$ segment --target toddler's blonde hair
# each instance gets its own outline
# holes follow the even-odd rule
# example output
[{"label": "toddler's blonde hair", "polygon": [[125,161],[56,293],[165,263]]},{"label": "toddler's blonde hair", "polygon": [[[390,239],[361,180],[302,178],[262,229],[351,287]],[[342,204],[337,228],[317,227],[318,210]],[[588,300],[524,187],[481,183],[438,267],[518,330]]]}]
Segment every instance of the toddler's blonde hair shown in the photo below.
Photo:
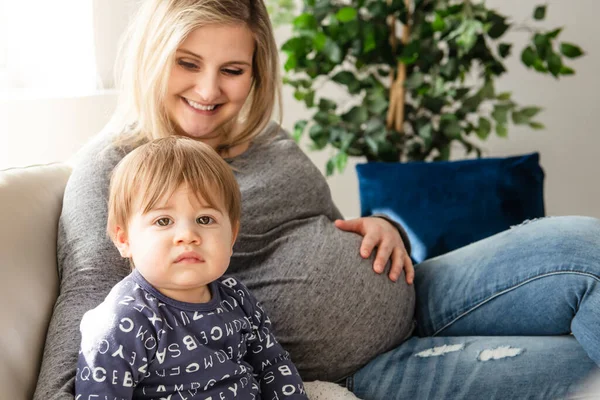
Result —
[{"label": "toddler's blonde hair", "polygon": [[128,223],[132,215],[139,211],[146,213],[155,207],[158,202],[166,200],[184,184],[199,201],[229,216],[233,230],[237,229],[241,216],[241,196],[238,184],[230,167],[210,146],[195,140],[178,136],[171,136],[151,141],[137,148],[124,157],[117,165],[112,173],[109,192],[107,232],[111,239],[115,242],[117,226],[127,232]]}]

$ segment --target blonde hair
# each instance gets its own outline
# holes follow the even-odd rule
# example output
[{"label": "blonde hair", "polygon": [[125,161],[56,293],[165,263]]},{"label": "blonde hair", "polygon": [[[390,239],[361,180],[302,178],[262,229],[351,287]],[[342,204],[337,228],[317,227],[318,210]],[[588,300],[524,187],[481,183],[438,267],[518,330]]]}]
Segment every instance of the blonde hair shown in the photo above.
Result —
[{"label": "blonde hair", "polygon": [[238,184],[229,165],[208,145],[185,137],[173,136],[154,140],[140,146],[123,158],[112,171],[109,193],[107,233],[114,242],[117,226],[127,232],[128,221],[137,210],[146,213],[155,207],[158,202],[169,198],[181,185],[186,185],[198,200],[217,210],[228,214],[233,230],[238,227],[241,216],[241,196]]},{"label": "blonde hair", "polygon": [[253,58],[253,82],[245,104],[236,119],[227,124],[222,143],[216,148],[219,153],[237,145],[250,141],[265,129],[274,112],[275,104],[281,111],[281,94],[278,53],[269,16],[262,0],[145,0],[125,33],[121,43],[115,70],[117,87],[120,91],[119,103],[110,125],[112,129],[127,134],[121,143],[137,145],[145,141],[169,135],[176,131],[174,124],[169,118],[165,105],[168,81],[175,59],[176,50],[191,32],[200,27],[212,24],[227,25],[245,24],[254,35],[255,51]]}]

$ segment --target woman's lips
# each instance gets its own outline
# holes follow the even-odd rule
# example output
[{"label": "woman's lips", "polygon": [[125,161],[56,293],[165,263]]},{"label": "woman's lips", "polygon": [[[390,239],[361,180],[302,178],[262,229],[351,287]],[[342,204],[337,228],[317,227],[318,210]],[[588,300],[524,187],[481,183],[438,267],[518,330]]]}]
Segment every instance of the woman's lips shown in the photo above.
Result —
[{"label": "woman's lips", "polygon": [[187,108],[196,113],[202,115],[215,115],[222,105],[223,104],[219,104],[215,106],[212,110],[202,110],[192,107],[185,98],[181,97],[181,101],[184,103]]}]

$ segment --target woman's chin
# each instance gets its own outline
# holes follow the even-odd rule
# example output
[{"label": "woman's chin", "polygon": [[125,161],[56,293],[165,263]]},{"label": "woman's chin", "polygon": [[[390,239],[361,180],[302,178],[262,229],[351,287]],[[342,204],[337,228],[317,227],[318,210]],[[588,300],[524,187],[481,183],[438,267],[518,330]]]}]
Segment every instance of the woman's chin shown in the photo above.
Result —
[{"label": "woman's chin", "polygon": [[191,127],[187,129],[182,129],[181,135],[194,139],[204,141],[208,141],[212,139],[214,140],[217,135],[215,135],[213,130],[208,130],[204,127],[200,128]]}]

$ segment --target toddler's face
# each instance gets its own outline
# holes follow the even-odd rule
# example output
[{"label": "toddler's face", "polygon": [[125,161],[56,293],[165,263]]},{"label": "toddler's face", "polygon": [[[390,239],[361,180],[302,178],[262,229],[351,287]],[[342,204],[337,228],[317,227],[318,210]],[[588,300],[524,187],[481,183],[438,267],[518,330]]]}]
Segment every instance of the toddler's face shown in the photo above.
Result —
[{"label": "toddler's face", "polygon": [[233,229],[228,215],[207,206],[205,202],[197,200],[185,185],[177,189],[170,198],[158,202],[155,208],[144,214],[139,211],[133,214],[129,222],[126,232],[119,230],[116,243],[122,256],[132,258],[136,269],[160,292],[176,300],[195,303],[208,301],[211,297],[207,285],[224,274],[228,266],[237,231]]}]

